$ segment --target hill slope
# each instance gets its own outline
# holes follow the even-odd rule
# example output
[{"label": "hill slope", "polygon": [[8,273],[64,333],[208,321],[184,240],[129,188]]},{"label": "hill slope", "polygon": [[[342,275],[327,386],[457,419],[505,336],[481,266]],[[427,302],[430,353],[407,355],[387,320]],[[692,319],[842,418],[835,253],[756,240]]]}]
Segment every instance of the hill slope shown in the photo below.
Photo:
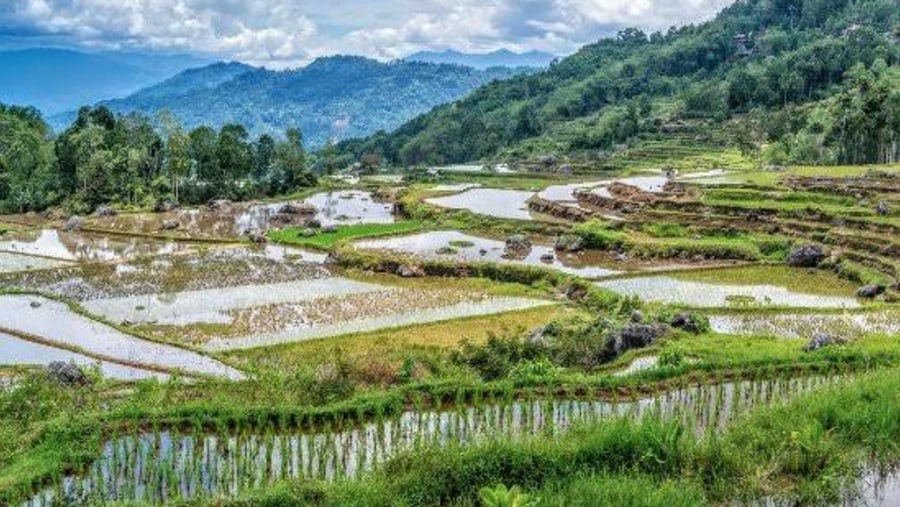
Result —
[{"label": "hill slope", "polygon": [[123,96],[164,79],[190,67],[206,64],[207,60],[181,55],[158,55],[138,53],[86,53],[68,50],[39,48],[24,50],[0,52],[0,103],[36,106],[46,114],[54,114],[107,98]]},{"label": "hill slope", "polygon": [[[723,11],[712,21],[649,36],[635,29],[587,46],[545,71],[485,86],[459,102],[445,106],[413,120],[391,134],[343,143],[341,149],[347,159],[375,151],[391,162],[410,165],[456,163],[484,159],[537,157],[544,153],[577,154],[587,160],[644,137],[666,138],[675,133],[692,143],[699,138],[712,143],[735,142],[756,150],[766,141],[784,141],[788,159],[803,159],[807,147],[818,144],[814,162],[851,161],[841,145],[853,136],[869,136],[864,120],[854,127],[858,132],[834,131],[841,122],[832,103],[837,96],[867,93],[857,80],[845,80],[849,70],[860,64],[869,69],[877,60],[894,67],[900,59],[900,11],[895,0],[741,0]],[[882,103],[867,106],[872,113],[886,111],[888,99],[882,96]],[[809,130],[798,148],[791,147],[793,137]],[[853,161],[883,160],[871,154]],[[865,110],[852,117],[870,118]],[[828,116],[825,126],[812,124]]]},{"label": "hill slope", "polygon": [[[437,105],[458,99],[477,87],[493,80],[511,77],[520,71],[496,68],[483,71],[461,66],[406,62],[383,63],[359,57],[339,57],[321,58],[301,70],[273,71],[234,64],[217,64],[206,68],[187,71],[165,82],[123,99],[101,102],[117,113],[139,112],[152,115],[161,110],[169,110],[187,127],[207,125],[217,128],[228,123],[241,123],[254,135],[265,133],[282,135],[286,128],[299,126],[311,146],[322,146],[331,135],[340,138],[365,135],[395,128],[414,116],[428,111]],[[64,122],[69,117],[55,119],[54,123]]]},{"label": "hill slope", "polygon": [[413,54],[405,58],[406,61],[412,61],[433,63],[462,65],[480,69],[486,69],[492,67],[507,67],[514,68],[519,67],[542,68],[548,67],[556,57],[552,54],[535,51],[516,53],[505,49],[487,53],[464,53],[452,50],[440,52],[432,52],[424,51]]}]

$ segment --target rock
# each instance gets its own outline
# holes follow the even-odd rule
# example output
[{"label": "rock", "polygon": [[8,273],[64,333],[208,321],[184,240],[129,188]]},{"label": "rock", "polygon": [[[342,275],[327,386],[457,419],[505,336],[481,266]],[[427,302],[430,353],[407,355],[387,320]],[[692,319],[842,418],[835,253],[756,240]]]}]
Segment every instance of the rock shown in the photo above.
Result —
[{"label": "rock", "polygon": [[161,213],[170,212],[178,209],[178,205],[174,203],[167,201],[158,201],[154,204],[153,211],[157,213]]},{"label": "rock", "polygon": [[117,211],[109,206],[100,206],[95,210],[95,214],[100,217],[112,217],[117,215]]},{"label": "rock", "polygon": [[877,214],[881,216],[885,216],[889,214],[890,213],[890,209],[886,202],[884,201],[880,201],[877,205],[875,210]]},{"label": "rock", "polygon": [[557,158],[553,155],[551,155],[547,154],[549,155],[544,155],[540,157],[539,158],[540,163],[546,166],[552,166],[556,164],[557,160]]},{"label": "rock", "polygon": [[246,236],[251,242],[259,245],[266,244],[268,240],[267,236],[263,233],[257,230],[247,231]]},{"label": "rock", "polygon": [[452,247],[448,246],[443,246],[445,247],[438,248],[435,252],[439,255],[454,255],[459,252],[458,251]]},{"label": "rock", "polygon": [[332,225],[326,225],[321,228],[322,232],[325,233],[334,233],[338,231],[338,227],[336,225],[330,224]]},{"label": "rock", "polygon": [[823,333],[817,333],[803,348],[804,352],[809,352],[817,350],[827,346],[843,343],[843,340],[836,338],[831,335]]},{"label": "rock", "polygon": [[215,199],[208,202],[207,208],[212,211],[227,211],[231,209],[233,204],[230,200],[224,199]]},{"label": "rock", "polygon": [[691,333],[696,334],[703,332],[705,327],[707,327],[708,321],[704,321],[705,317],[700,315],[687,312],[680,312],[674,316],[670,323],[671,327],[684,330]]},{"label": "rock", "polygon": [[284,203],[279,209],[279,214],[297,215],[302,214],[304,215],[317,213],[317,208],[309,203],[301,202],[297,203]]},{"label": "rock", "polygon": [[643,313],[639,310],[634,310],[631,315],[631,322],[637,324],[642,323],[644,319]]},{"label": "rock", "polygon": [[306,227],[316,229],[320,229],[323,227],[322,226],[321,222],[317,219],[311,219],[306,222]]},{"label": "rock", "polygon": [[170,231],[178,229],[180,227],[180,223],[174,219],[169,219],[163,221],[161,225],[161,229],[165,231]]},{"label": "rock", "polygon": [[421,267],[417,266],[404,265],[400,265],[397,269],[396,274],[404,278],[408,278],[425,277],[425,272]]},{"label": "rock", "polygon": [[551,263],[555,260],[555,256],[551,253],[543,254],[540,258],[541,262],[547,263]]},{"label": "rock", "polygon": [[83,224],[83,219],[76,215],[72,215],[65,223],[62,229],[66,232],[75,232],[80,230]]},{"label": "rock", "polygon": [[625,326],[617,333],[613,335],[607,345],[612,353],[617,356],[628,350],[649,346],[666,333],[666,326],[655,324],[630,324]]},{"label": "rock", "polygon": [[793,249],[788,256],[786,262],[789,266],[798,267],[816,267],[826,258],[827,254],[821,246],[811,244],[807,244]]},{"label": "rock", "polygon": [[31,308],[32,308],[36,309],[41,307],[42,305],[43,304],[37,301],[31,301],[29,304]]},{"label": "rock", "polygon": [[508,237],[505,243],[506,249],[516,251],[526,251],[531,249],[532,247],[531,241],[524,235],[520,234],[516,234]]},{"label": "rock", "polygon": [[569,175],[573,173],[573,168],[570,164],[565,164],[560,167],[558,171],[559,173]]},{"label": "rock", "polygon": [[61,384],[70,386],[85,385],[89,383],[89,379],[79,367],[72,363],[58,361],[54,361],[47,366],[47,370],[52,378]]},{"label": "rock", "polygon": [[488,251],[485,249],[479,249],[479,254],[480,256],[484,256],[487,255]]},{"label": "rock", "polygon": [[565,234],[558,237],[557,238],[554,246],[557,251],[572,252],[581,251],[584,247],[584,242],[581,236],[571,234]]},{"label": "rock", "polygon": [[873,284],[869,284],[860,288],[857,292],[857,297],[862,298],[866,298],[871,299],[876,297],[880,295],[885,292],[885,287],[880,285]]}]

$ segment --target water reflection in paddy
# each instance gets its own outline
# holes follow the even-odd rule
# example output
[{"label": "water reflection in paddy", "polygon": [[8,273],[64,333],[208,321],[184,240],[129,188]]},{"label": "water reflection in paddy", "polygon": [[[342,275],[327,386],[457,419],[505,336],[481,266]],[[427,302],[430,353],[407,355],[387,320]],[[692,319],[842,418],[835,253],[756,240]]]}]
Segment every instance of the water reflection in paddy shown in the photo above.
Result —
[{"label": "water reflection in paddy", "polygon": [[809,338],[824,330],[833,336],[851,339],[869,334],[900,335],[900,311],[894,310],[874,311],[876,312],[836,314],[777,314],[755,315],[710,315],[710,324],[713,331],[726,334],[757,335],[777,336],[784,338]]},{"label": "water reflection in paddy", "polygon": [[100,372],[104,377],[126,381],[140,380],[150,378],[157,378],[163,380],[169,378],[166,374],[105,361],[98,360],[81,354],[21,339],[5,333],[0,332],[0,365],[12,366],[17,365],[47,365],[56,361],[76,364],[80,366],[89,368],[98,367]]},{"label": "water reflection in paddy", "polygon": [[189,250],[194,247],[187,244],[170,241],[162,241],[144,238],[132,238],[84,233],[71,233],[48,229],[17,234],[14,238],[0,241],[0,252],[5,252],[44,257],[70,261],[82,260],[91,261],[112,261],[127,257],[150,255],[163,255]]},{"label": "water reflection in paddy", "polygon": [[67,265],[66,262],[54,259],[25,255],[0,252],[0,273],[10,273],[30,270],[51,269]]},{"label": "water reflection in paddy", "polygon": [[165,369],[180,369],[188,373],[212,375],[233,379],[244,377],[240,372],[202,354],[179,348],[147,341],[123,333],[113,328],[74,313],[63,303],[40,297],[12,295],[0,296],[0,327],[20,333],[39,337],[47,341],[74,347],[96,356],[110,358],[133,364],[143,364]]},{"label": "water reflection in paddy", "polygon": [[816,378],[733,383],[707,386],[691,386],[632,402],[613,402],[584,399],[543,400],[539,399],[469,406],[449,411],[407,411],[396,417],[371,422],[355,427],[310,432],[286,430],[208,434],[144,433],[119,437],[106,443],[98,459],[82,477],[68,477],[32,498],[29,505],[39,506],[65,499],[87,502],[131,501],[157,503],[183,498],[232,496],[251,488],[259,488],[286,478],[333,480],[356,478],[401,452],[424,446],[442,446],[492,440],[513,439],[542,434],[561,434],[574,426],[619,416],[638,417],[653,415],[695,423],[698,431],[719,429],[754,407],[775,401],[780,402],[830,383],[836,379]]},{"label": "water reflection in paddy", "polygon": [[320,192],[304,200],[318,209],[316,217],[323,225],[371,224],[394,223],[393,204],[375,202],[372,192],[354,191]]},{"label": "water reflection in paddy", "polygon": [[687,280],[666,276],[646,276],[596,282],[599,286],[624,295],[636,296],[644,300],[701,307],[748,306],[772,306],[806,308],[855,308],[861,305],[854,297],[830,296],[795,292],[781,286],[765,284],[754,285],[722,284]]},{"label": "water reflection in paddy", "polygon": [[453,209],[464,209],[474,213],[503,219],[526,220],[531,220],[532,218],[528,210],[527,202],[535,193],[527,191],[474,188],[455,195],[441,197],[429,198],[426,202],[436,206]]},{"label": "water reflection in paddy", "polygon": [[[585,253],[565,254],[555,252],[553,247],[548,246],[534,245],[525,256],[513,258],[506,257],[504,242],[470,235],[457,231],[434,231],[414,235],[359,241],[354,244],[361,248],[392,251],[399,253],[411,254],[426,259],[448,259],[467,262],[488,262],[509,263],[548,267],[564,272],[590,278],[597,278],[617,274],[621,272],[590,264],[590,259]],[[553,256],[552,261],[541,260],[546,256]]]}]

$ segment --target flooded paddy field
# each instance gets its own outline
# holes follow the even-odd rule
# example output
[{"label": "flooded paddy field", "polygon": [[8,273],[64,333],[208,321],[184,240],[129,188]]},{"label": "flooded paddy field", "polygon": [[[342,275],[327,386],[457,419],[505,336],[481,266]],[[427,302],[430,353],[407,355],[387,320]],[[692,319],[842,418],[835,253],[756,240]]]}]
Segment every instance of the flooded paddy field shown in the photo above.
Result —
[{"label": "flooded paddy field", "polygon": [[82,476],[68,476],[31,498],[27,505],[40,506],[64,499],[86,501],[124,501],[158,503],[187,498],[223,498],[289,478],[333,481],[359,477],[397,454],[423,447],[473,444],[487,440],[520,439],[537,435],[560,434],[578,426],[616,417],[661,417],[687,421],[699,432],[719,430],[756,406],[793,397],[835,382],[835,377],[809,377],[801,379],[691,386],[632,401],[600,401],[588,399],[535,399],[496,403],[489,402],[447,410],[406,411],[398,415],[344,428],[306,430],[273,429],[265,432],[203,433],[183,434],[170,431],[149,432],[118,437],[106,442],[97,459]]},{"label": "flooded paddy field", "polygon": [[73,312],[66,304],[44,298],[33,296],[0,295],[0,329],[7,333],[34,337],[48,343],[73,348],[99,358],[137,366],[143,365],[168,370],[178,370],[189,374],[215,376],[231,379],[239,379],[243,377],[242,373],[216,360],[193,351],[147,341],[124,333],[116,329]]},{"label": "flooded paddy field", "polygon": [[773,267],[769,277],[765,267],[729,268],[705,271],[699,270],[664,275],[630,277],[598,282],[599,286],[624,295],[640,297],[645,300],[687,306],[708,308],[723,307],[779,307],[837,309],[851,309],[860,307],[861,303],[856,297],[852,286],[838,279],[834,275],[824,271],[806,272],[795,270],[788,275],[793,280],[785,280],[785,273],[781,267]]},{"label": "flooded paddy field", "polygon": [[900,312],[896,309],[887,309],[864,312],[819,314],[811,313],[794,314],[790,313],[751,315],[742,314],[722,315],[711,315],[709,320],[713,331],[726,334],[776,336],[782,338],[807,338],[823,331],[849,341],[867,335],[900,335]]}]

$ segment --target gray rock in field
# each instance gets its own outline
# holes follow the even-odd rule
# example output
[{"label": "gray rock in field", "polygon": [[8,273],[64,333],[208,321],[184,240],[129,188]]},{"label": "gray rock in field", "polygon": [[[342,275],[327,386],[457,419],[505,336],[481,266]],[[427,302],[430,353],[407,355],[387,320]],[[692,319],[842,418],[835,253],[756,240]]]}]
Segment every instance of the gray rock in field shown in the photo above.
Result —
[{"label": "gray rock in field", "polygon": [[265,244],[269,241],[266,235],[260,231],[256,230],[252,230],[247,232],[246,236],[251,242],[260,245]]},{"label": "gray rock in field", "polygon": [[43,304],[38,301],[31,301],[29,304],[31,308],[32,308],[36,309],[41,307],[42,305]]},{"label": "gray rock in field", "polygon": [[532,244],[530,240],[525,235],[519,234],[508,236],[505,243],[506,249],[516,251],[526,251],[532,249]]},{"label": "gray rock in field", "polygon": [[880,295],[885,292],[885,287],[880,285],[873,284],[869,284],[860,288],[857,292],[857,297],[862,298],[866,298],[871,299],[876,297]]},{"label": "gray rock in field", "polygon": [[95,210],[95,214],[100,217],[112,217],[117,215],[117,211],[109,206],[100,206]]},{"label": "gray rock in field", "polygon": [[83,223],[83,219],[76,215],[72,215],[65,223],[62,229],[66,232],[75,232],[79,231],[82,227]]},{"label": "gray rock in field", "polygon": [[543,254],[540,258],[541,262],[547,263],[551,263],[555,260],[555,256],[551,253],[546,253],[548,254]]},{"label": "gray rock in field", "polygon": [[89,383],[89,379],[79,367],[72,363],[57,361],[50,363],[47,367],[48,372],[52,378],[61,384],[69,386],[74,386],[85,385]]},{"label": "gray rock in field", "polygon": [[336,225],[326,225],[321,228],[322,232],[327,233],[333,233],[337,232],[338,228]]},{"label": "gray rock in field", "polygon": [[557,251],[576,252],[582,250],[584,247],[584,241],[580,236],[572,234],[567,234],[557,237],[554,247]]},{"label": "gray rock in field", "polygon": [[623,327],[619,332],[614,334],[609,345],[612,351],[616,356],[628,350],[645,347],[650,345],[666,333],[667,327],[663,325],[655,324],[630,324]]},{"label": "gray rock in field", "polygon": [[230,200],[226,199],[215,199],[208,202],[207,208],[212,211],[227,211],[232,208],[233,204]]},{"label": "gray rock in field", "polygon": [[827,254],[821,246],[812,244],[808,244],[794,248],[787,257],[786,262],[789,266],[798,267],[816,267],[826,258]]},{"label": "gray rock in field", "polygon": [[831,335],[823,333],[818,333],[805,345],[803,350],[806,352],[810,352],[821,349],[821,348],[837,344],[843,343],[843,340],[836,338]]},{"label": "gray rock in field", "polygon": [[700,323],[699,319],[705,319],[707,317],[696,314],[692,314],[688,312],[680,312],[674,316],[670,323],[671,327],[678,329],[682,329],[693,334],[697,334],[701,332]]},{"label": "gray rock in field", "polygon": [[174,219],[168,219],[163,221],[161,225],[161,229],[165,231],[170,231],[178,229],[180,227],[180,223]]},{"label": "gray rock in field", "polygon": [[890,213],[890,209],[886,202],[884,201],[880,201],[877,205],[875,210],[877,214],[881,216],[885,216],[889,214]]},{"label": "gray rock in field", "polygon": [[420,267],[416,266],[404,265],[400,265],[397,270],[398,275],[404,278],[409,278],[424,277],[426,272]]},{"label": "gray rock in field", "polygon": [[316,207],[308,203],[301,202],[299,203],[286,203],[279,208],[279,213],[284,214],[292,215],[305,214],[315,214],[317,211]]},{"label": "gray rock in field", "polygon": [[316,219],[311,219],[306,222],[306,227],[314,229],[320,229],[322,228],[322,224],[320,220]]},{"label": "gray rock in field", "polygon": [[644,321],[644,317],[643,313],[639,310],[634,310],[631,315],[631,322],[636,324],[640,324]]},{"label": "gray rock in field", "polygon": [[169,201],[158,201],[154,204],[153,211],[157,213],[161,213],[170,212],[178,209],[178,205]]}]

